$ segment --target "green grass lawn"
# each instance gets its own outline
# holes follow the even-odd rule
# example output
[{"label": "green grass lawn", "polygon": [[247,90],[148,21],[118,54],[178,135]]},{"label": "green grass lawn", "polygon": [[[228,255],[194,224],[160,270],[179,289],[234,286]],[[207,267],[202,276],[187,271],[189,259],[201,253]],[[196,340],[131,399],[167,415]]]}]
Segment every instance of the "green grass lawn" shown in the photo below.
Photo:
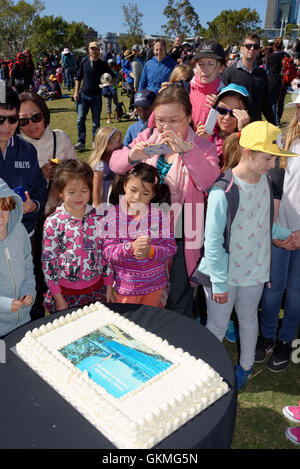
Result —
[{"label": "green grass lawn", "polygon": [[[295,449],[300,448],[288,441],[284,435],[286,427],[294,425],[282,415],[282,408],[287,405],[296,405],[300,398],[300,364],[291,363],[286,371],[278,374],[268,371],[264,364],[254,365],[254,373],[244,389],[239,393],[236,426],[232,445],[232,449]],[[75,144],[77,140],[77,130],[76,123],[77,117],[75,104],[70,99],[73,94],[69,93],[70,98],[63,99],[59,101],[48,102],[48,106],[51,112],[51,127],[64,130]],[[87,131],[86,151],[78,154],[80,159],[87,161],[92,151],[91,140],[91,116],[89,112],[86,123]],[[225,339],[225,345],[235,365],[237,361],[237,344],[230,344]],[[120,122],[112,121],[112,125],[121,130],[124,138],[128,126],[134,121],[124,120]],[[294,109],[285,111],[282,121],[282,128],[288,125],[294,113]],[[103,111],[101,117],[101,126],[106,126],[106,110],[105,101],[103,98]],[[121,95],[119,89],[119,101],[123,101],[128,111],[128,97]],[[292,95],[287,95],[286,102],[290,101]],[[66,90],[62,90],[67,94]]]}]

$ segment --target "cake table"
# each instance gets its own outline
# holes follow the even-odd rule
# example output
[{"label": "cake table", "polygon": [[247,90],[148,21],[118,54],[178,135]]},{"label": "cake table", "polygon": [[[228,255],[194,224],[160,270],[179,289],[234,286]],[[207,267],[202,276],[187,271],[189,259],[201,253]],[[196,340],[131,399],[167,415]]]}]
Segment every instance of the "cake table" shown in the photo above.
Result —
[{"label": "cake table", "polygon": [[[6,364],[0,364],[0,448],[5,449],[115,449],[114,445],[107,439],[75,409],[17,356],[13,348],[27,331],[67,314],[70,310],[31,322],[14,331],[5,338],[7,350]],[[170,311],[147,306],[112,304],[108,307],[174,345],[205,361],[217,371],[227,382],[232,390],[179,429],[156,445],[155,449],[213,449],[230,448],[235,423],[237,400],[237,394],[234,370],[231,360],[225,348],[206,328],[189,318]]]}]

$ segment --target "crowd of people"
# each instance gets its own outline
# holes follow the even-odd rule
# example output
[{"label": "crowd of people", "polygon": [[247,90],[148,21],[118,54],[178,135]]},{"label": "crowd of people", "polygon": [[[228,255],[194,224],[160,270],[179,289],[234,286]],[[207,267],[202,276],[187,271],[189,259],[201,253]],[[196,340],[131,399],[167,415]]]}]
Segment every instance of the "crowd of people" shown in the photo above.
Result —
[{"label": "crowd of people", "polygon": [[[49,313],[75,308],[97,301],[142,304],[166,308],[192,318],[200,317],[210,331],[221,341],[226,337],[240,341],[240,357],[235,368],[238,389],[244,387],[253,372],[253,364],[265,361],[268,354],[267,368],[274,372],[284,372],[290,361],[293,340],[298,334],[300,322],[300,261],[300,228],[299,183],[300,93],[287,106],[296,108],[294,118],[283,134],[279,127],[286,92],[297,77],[297,57],[284,52],[281,37],[274,40],[274,48],[262,61],[260,38],[255,34],[248,34],[241,41],[239,57],[228,55],[222,46],[214,41],[195,40],[195,44],[182,43],[178,36],[169,52],[163,39],[124,49],[120,57],[110,53],[101,59],[99,43],[89,43],[88,54],[77,66],[74,56],[65,48],[62,60],[44,61],[45,77],[58,82],[57,71],[62,65],[67,90],[73,89],[77,110],[78,143],[74,146],[63,130],[52,130],[46,98],[33,84],[34,71],[25,53],[19,54],[10,76],[6,77],[5,97],[0,104],[0,254],[0,336],[4,336],[20,325]],[[112,125],[111,104],[115,105],[115,120],[119,121],[117,84],[120,79],[130,99],[130,111],[138,120],[127,128],[126,136]],[[76,152],[86,150],[86,116],[91,108],[93,149],[88,163],[81,161]],[[99,128],[103,96],[107,101],[107,126]],[[300,422],[299,406],[286,408],[284,414]],[[300,444],[299,426],[287,431],[288,438],[295,443]],[[279,313],[283,306],[284,316],[278,327]],[[261,305],[261,322],[257,317]]]}]

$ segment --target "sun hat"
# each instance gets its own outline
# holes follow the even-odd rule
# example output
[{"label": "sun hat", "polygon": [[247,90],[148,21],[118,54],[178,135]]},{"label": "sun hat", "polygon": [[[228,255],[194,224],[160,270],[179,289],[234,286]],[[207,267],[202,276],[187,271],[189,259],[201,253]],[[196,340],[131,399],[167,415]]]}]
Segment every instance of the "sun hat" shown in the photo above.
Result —
[{"label": "sun hat", "polygon": [[64,54],[70,53],[70,52],[69,48],[64,48],[63,53]]},{"label": "sun hat", "polygon": [[222,45],[216,42],[212,41],[204,41],[202,42],[201,42],[197,49],[193,59],[196,60],[200,58],[212,58],[220,61],[221,60],[226,60],[226,56],[223,48]]},{"label": "sun hat", "polygon": [[128,58],[133,56],[134,54],[130,51],[132,50],[126,50],[124,53],[124,58]]},{"label": "sun hat", "polygon": [[157,95],[152,91],[148,89],[144,89],[140,91],[139,91],[135,94],[134,101],[134,106],[145,106],[143,107],[151,106],[153,103]]},{"label": "sun hat", "polygon": [[52,73],[49,77],[49,80],[52,81],[56,81],[57,79],[57,77],[53,74]]},{"label": "sun hat", "polygon": [[91,48],[95,47],[99,49],[100,48],[98,42],[94,41],[90,43],[89,44],[89,48]]},{"label": "sun hat", "polygon": [[292,96],[294,99],[289,103],[285,105],[285,108],[290,108],[296,106],[296,104],[300,104],[300,93],[294,93]]},{"label": "sun hat", "polygon": [[296,153],[289,152],[284,150],[283,140],[282,135],[279,128],[270,123],[266,121],[256,121],[249,124],[242,129],[240,136],[240,146],[247,149],[267,153],[273,155],[284,157],[288,157],[297,156]]},{"label": "sun hat", "polygon": [[240,85],[238,85],[235,83],[230,83],[230,84],[221,89],[221,90],[218,95],[218,99],[224,94],[228,92],[234,92],[239,94],[246,98],[249,98],[249,93],[245,87]]}]

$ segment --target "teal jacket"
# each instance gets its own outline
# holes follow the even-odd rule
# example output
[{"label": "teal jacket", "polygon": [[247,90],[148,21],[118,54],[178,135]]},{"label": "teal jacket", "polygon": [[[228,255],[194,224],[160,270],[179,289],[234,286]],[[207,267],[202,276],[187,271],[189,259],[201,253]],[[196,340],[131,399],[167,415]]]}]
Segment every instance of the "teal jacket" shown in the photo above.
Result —
[{"label": "teal jacket", "polygon": [[34,299],[36,295],[35,288],[35,282],[31,252],[31,245],[29,237],[25,228],[21,221],[23,216],[22,201],[20,196],[14,193],[4,181],[0,177],[0,198],[12,196],[15,198],[16,206],[14,210],[10,211],[10,216],[7,228],[8,228],[7,236],[4,240],[0,240],[0,337],[4,336],[17,327],[22,325],[30,320],[30,314],[31,306],[24,306],[20,308],[18,312],[11,312],[12,301],[17,298],[20,298],[26,295],[32,295]]}]

